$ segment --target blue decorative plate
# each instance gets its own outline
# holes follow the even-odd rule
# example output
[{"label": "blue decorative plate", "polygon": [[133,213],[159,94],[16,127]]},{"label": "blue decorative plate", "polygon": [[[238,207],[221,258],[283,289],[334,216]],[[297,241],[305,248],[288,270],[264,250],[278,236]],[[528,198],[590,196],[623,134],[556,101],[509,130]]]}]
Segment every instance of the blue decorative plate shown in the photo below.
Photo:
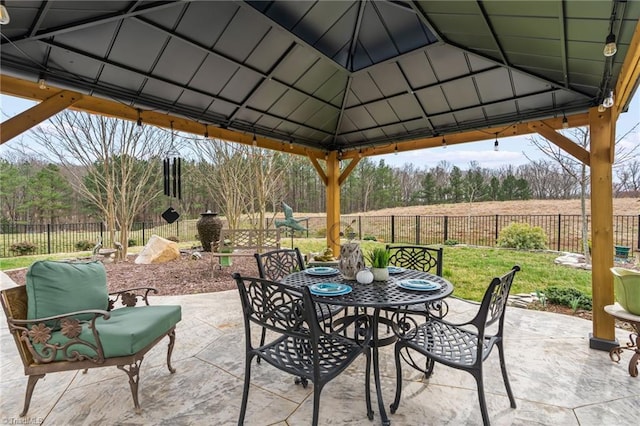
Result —
[{"label": "blue decorative plate", "polygon": [[397,274],[405,272],[406,270],[405,268],[394,266],[388,266],[388,268],[387,268],[390,274]]},{"label": "blue decorative plate", "polygon": [[311,267],[313,268],[308,268],[304,270],[305,273],[309,275],[320,276],[325,276],[334,275],[339,273],[338,269],[330,267]]},{"label": "blue decorative plate", "polygon": [[310,292],[315,295],[322,296],[334,296],[347,294],[351,292],[352,290],[351,286],[345,284],[328,282],[314,284],[309,286]]},{"label": "blue decorative plate", "polygon": [[434,282],[422,279],[408,279],[404,280],[398,281],[398,285],[403,288],[411,290],[426,291],[436,290],[441,288],[441,284]]}]

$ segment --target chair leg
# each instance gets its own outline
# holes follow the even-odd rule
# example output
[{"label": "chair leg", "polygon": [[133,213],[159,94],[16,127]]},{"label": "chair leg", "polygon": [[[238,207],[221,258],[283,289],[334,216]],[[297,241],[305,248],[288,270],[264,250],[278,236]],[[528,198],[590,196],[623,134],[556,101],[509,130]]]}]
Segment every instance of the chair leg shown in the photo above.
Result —
[{"label": "chair leg", "polygon": [[29,408],[32,395],[35,386],[38,380],[44,377],[46,375],[43,374],[39,375],[28,375],[28,381],[25,396],[24,406],[22,411],[19,416],[24,417],[27,413]]},{"label": "chair leg", "polygon": [[247,356],[245,363],[245,374],[242,399],[240,413],[238,422],[238,426],[242,426],[244,422],[246,411],[250,384],[251,370],[252,356]]},{"label": "chair leg", "polygon": [[490,424],[484,391],[483,380],[483,375],[481,367],[480,370],[474,371],[469,371],[474,377],[476,381],[480,406],[484,426],[489,426]]},{"label": "chair leg", "polygon": [[396,391],[394,400],[390,407],[390,411],[393,415],[398,408],[401,396],[402,383],[401,356],[401,350],[404,348],[397,344],[395,346],[395,352],[396,376]]},{"label": "chair leg", "polygon": [[509,399],[511,408],[516,408],[516,402],[514,397],[512,391],[508,377],[506,366],[502,341],[499,341],[497,344],[499,355],[501,368],[503,379]]},{"label": "chair leg", "polygon": [[169,341],[167,355],[167,366],[169,370],[172,374],[176,372],[176,369],[172,367],[171,362],[171,358],[175,343],[175,328],[168,333]]},{"label": "chair leg", "polygon": [[374,414],[372,407],[371,400],[371,388],[370,384],[371,368],[371,349],[369,348],[366,352],[366,360],[365,393],[367,413],[368,420],[373,420]]},{"label": "chair leg", "polygon": [[[260,346],[262,347],[264,344],[266,337],[266,329],[267,328],[263,327],[261,333]],[[257,357],[257,362],[259,365],[261,361],[261,357]]]},{"label": "chair leg", "polygon": [[313,408],[312,426],[317,426],[319,418],[320,395],[322,390],[322,384],[314,382]]},{"label": "chair leg", "polygon": [[140,414],[141,410],[138,398],[139,371],[143,359],[141,359],[128,366],[118,365],[117,368],[123,371],[128,375],[129,379],[129,383],[132,394],[133,399],[136,413]]}]

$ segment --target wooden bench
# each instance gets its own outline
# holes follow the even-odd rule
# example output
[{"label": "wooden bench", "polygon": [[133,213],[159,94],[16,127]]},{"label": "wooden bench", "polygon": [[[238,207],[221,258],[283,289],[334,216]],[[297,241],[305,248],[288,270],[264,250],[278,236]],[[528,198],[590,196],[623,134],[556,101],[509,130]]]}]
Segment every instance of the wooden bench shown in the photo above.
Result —
[{"label": "wooden bench", "polygon": [[[281,233],[278,227],[273,229],[222,229],[220,234],[219,241],[213,242],[211,255],[213,271],[217,266],[221,269],[223,265],[221,261],[222,257],[252,256],[256,253],[261,253],[265,251],[280,249],[280,241]],[[230,242],[226,245],[223,243],[226,241]],[[228,252],[223,252],[220,250],[228,250]],[[218,259],[218,264],[215,263],[216,259]]]}]

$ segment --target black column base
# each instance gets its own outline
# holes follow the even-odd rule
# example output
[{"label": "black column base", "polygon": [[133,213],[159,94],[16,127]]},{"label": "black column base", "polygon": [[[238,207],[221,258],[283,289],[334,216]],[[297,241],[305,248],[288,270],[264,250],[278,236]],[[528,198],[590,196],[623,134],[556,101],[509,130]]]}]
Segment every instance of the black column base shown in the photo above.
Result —
[{"label": "black column base", "polygon": [[595,337],[594,337],[592,333],[589,333],[589,348],[604,351],[609,351],[614,348],[619,346],[617,339],[613,340],[607,340]]}]

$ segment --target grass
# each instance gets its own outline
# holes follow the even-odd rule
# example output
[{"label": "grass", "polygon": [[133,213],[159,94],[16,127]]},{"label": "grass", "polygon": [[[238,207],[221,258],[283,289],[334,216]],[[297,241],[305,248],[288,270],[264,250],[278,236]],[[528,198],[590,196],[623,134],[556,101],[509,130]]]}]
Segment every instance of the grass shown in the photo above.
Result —
[{"label": "grass", "polygon": [[[492,278],[503,274],[516,264],[523,269],[517,274],[511,293],[533,293],[544,290],[550,286],[571,287],[591,296],[591,271],[579,270],[554,264],[557,253],[534,251],[523,251],[503,249],[444,246],[444,262],[443,275],[455,285],[454,295],[471,300],[479,301]],[[57,260],[78,257],[89,256],[91,252],[80,252],[52,255],[24,256],[0,259],[0,270],[27,267],[36,260],[49,259]],[[326,248],[326,240],[322,238],[296,238],[293,243],[302,253],[321,252]],[[361,248],[365,253],[376,247],[385,247],[384,243],[369,241],[359,241]],[[196,242],[180,242],[179,247],[186,248],[199,244]],[[282,247],[289,247],[291,239],[282,239]],[[130,248],[130,252],[135,253],[140,251],[143,247],[137,246]]]}]

